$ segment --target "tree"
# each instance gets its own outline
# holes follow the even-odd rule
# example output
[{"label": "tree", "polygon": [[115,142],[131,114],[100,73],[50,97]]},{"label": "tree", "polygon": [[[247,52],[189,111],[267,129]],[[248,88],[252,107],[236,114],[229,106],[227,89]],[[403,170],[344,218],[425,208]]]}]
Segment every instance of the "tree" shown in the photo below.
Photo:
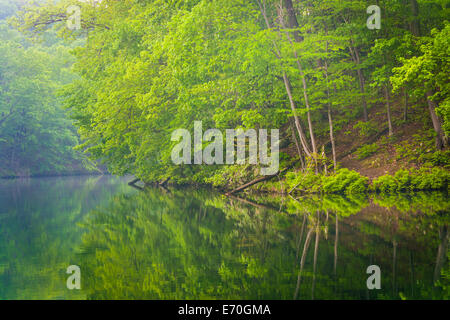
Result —
[{"label": "tree", "polygon": [[444,127],[448,134],[449,104],[449,96],[450,88],[447,75],[447,71],[450,65],[449,52],[449,44],[450,26],[448,22],[443,30],[439,31],[436,29],[432,31],[432,36],[424,39],[424,43],[420,46],[421,55],[402,60],[402,66],[394,68],[394,75],[391,79],[396,91],[407,83],[415,85],[415,95],[426,95],[429,112],[436,135],[436,148],[440,150],[444,148],[447,144],[447,137],[442,128],[441,120],[438,114],[440,114],[444,120]]}]

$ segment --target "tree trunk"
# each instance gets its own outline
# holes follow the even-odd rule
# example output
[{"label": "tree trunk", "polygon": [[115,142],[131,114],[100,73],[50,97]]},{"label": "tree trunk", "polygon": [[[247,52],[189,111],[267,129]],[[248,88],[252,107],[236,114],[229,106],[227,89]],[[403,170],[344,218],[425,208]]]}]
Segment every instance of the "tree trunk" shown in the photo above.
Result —
[{"label": "tree trunk", "polygon": [[419,35],[420,37],[420,29],[419,12],[419,6],[417,0],[410,0],[411,7],[411,11],[413,19],[411,23],[410,30],[413,35],[418,37]]},{"label": "tree trunk", "polygon": [[333,163],[334,172],[336,172],[337,167],[336,152],[334,136],[333,129],[333,122],[331,112],[331,103],[329,103],[328,106],[328,117],[329,123],[330,137],[332,149],[332,153]]},{"label": "tree trunk", "polygon": [[[297,29],[300,27],[299,26],[296,15],[293,5],[292,0],[284,0],[283,2],[287,12],[288,20],[289,25],[292,26],[291,29]],[[296,42],[299,42],[303,41],[303,37],[299,34],[298,30],[294,30],[296,31],[293,31],[293,35]]]},{"label": "tree trunk", "polygon": [[233,190],[226,193],[226,195],[230,195],[241,191],[255,184],[265,181],[269,180],[278,175],[285,172],[293,166],[292,164],[290,165],[281,171],[277,172],[276,174],[264,176],[261,177],[253,180]]},{"label": "tree trunk", "polygon": [[312,300],[314,300],[315,283],[316,278],[317,260],[318,251],[319,239],[319,234],[320,236],[319,227],[319,218],[320,216],[318,214],[318,219],[316,229],[316,234],[314,251],[313,266],[313,271],[312,290],[312,296],[311,294]]},{"label": "tree trunk", "polygon": [[293,299],[295,300],[297,299],[300,287],[301,279],[301,274],[303,269],[306,256],[309,246],[311,238],[311,235],[313,231],[313,229],[311,228],[308,233],[306,237],[305,243],[303,249],[303,251],[300,263],[300,268],[298,274],[296,289],[294,295]]},{"label": "tree trunk", "polygon": [[[294,55],[299,72],[302,80],[303,92],[306,107],[307,111],[307,117],[310,135],[312,150],[315,155],[317,155],[317,150],[313,128],[312,124],[311,115],[311,111],[307,89],[308,89],[306,79],[298,55],[297,51],[293,48]],[[295,13],[293,9],[291,0],[285,0],[285,6],[287,2],[290,7],[286,7],[288,14],[288,23],[287,27],[283,16],[283,9],[279,7],[278,14],[279,22],[283,28],[287,28],[292,29],[298,28],[298,22]],[[288,32],[285,32],[286,36],[290,44],[293,45],[291,38]],[[300,42],[304,39],[297,37],[297,40],[294,34],[295,42]]]},{"label": "tree trunk", "polygon": [[169,177],[165,179],[159,183],[159,187],[160,186],[164,187],[168,182],[171,178],[172,177]]},{"label": "tree trunk", "polygon": [[351,40],[351,44],[349,48],[352,58],[354,62],[357,66],[357,70],[358,80],[361,96],[362,96],[363,112],[364,121],[367,122],[368,120],[368,116],[367,103],[365,95],[365,83],[364,76],[360,67],[360,58],[358,50],[353,44],[354,42],[352,37]]},{"label": "tree trunk", "polygon": [[[289,79],[285,71],[283,71],[283,81],[285,85],[286,92],[287,92],[290,104],[291,109],[293,113],[296,128],[298,132],[302,146],[306,155],[311,158],[311,152],[308,146],[305,135],[300,123],[296,109],[296,105],[292,95],[291,86]],[[272,29],[266,12],[265,3],[264,5],[258,0],[257,1],[258,5],[261,13],[264,19],[267,29]],[[274,47],[276,52],[275,53],[277,59],[281,60],[281,53],[276,44],[273,40]]]},{"label": "tree trunk", "polygon": [[387,115],[388,125],[389,131],[388,135],[391,136],[393,135],[393,130],[391,118],[390,105],[389,90],[387,85],[384,86],[385,95],[386,105],[387,111],[386,109]]},{"label": "tree trunk", "polygon": [[446,140],[444,136],[440,120],[437,115],[435,110],[437,106],[435,102],[431,100],[431,98],[433,94],[431,91],[427,91],[426,96],[430,114],[434,129],[436,133],[436,147],[438,150],[442,150],[446,144]]},{"label": "tree trunk", "polygon": [[339,231],[338,226],[338,215],[336,212],[335,220],[336,218],[335,225],[335,235],[334,252],[334,273],[336,276],[337,270],[338,250],[338,235]]},{"label": "tree trunk", "polygon": [[286,91],[290,102],[291,109],[293,113],[294,118],[296,127],[300,137],[300,140],[304,150],[308,157],[311,157],[311,152],[308,146],[306,139],[306,137],[302,128],[297,114],[296,107],[292,94],[290,82],[285,72],[283,72],[283,79],[285,86]]},{"label": "tree trunk", "polygon": [[[331,103],[329,87],[328,74],[328,64],[326,60],[325,61],[325,72],[327,88],[327,97],[328,101],[327,106],[329,126],[329,130],[330,138],[332,149],[333,164],[334,172],[336,172],[336,170],[337,164],[336,159],[335,140],[334,139],[333,124],[331,110]],[[328,42],[327,40],[326,48],[326,52],[328,55]],[[328,31],[326,34],[328,35]]]},{"label": "tree trunk", "polygon": [[448,226],[444,226],[439,229],[440,240],[441,240],[439,245],[437,254],[433,280],[435,282],[440,279],[441,274],[441,270],[445,262],[449,240]]},{"label": "tree trunk", "polygon": [[297,138],[292,122],[292,117],[289,121],[289,126],[291,130],[292,136],[294,143],[295,143],[302,169],[303,171],[305,168],[305,164],[303,159],[303,155]]},{"label": "tree trunk", "polygon": [[357,69],[358,78],[359,82],[360,92],[362,95],[363,113],[364,121],[366,122],[368,121],[368,117],[367,104],[365,96],[364,77],[360,68]]},{"label": "tree trunk", "polygon": [[408,93],[406,88],[403,88],[404,94],[404,118],[403,116],[405,123],[408,119]]}]

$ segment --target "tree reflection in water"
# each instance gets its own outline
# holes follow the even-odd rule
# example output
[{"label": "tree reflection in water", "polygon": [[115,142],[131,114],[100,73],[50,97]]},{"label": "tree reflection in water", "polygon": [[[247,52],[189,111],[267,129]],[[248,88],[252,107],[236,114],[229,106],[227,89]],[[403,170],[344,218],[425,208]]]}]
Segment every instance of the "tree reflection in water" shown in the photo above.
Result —
[{"label": "tree reflection in water", "polygon": [[[196,189],[152,189],[138,191],[128,187],[124,180],[111,177],[36,179],[20,181],[1,181],[0,189],[0,299],[145,299],[401,299],[428,299],[449,298],[448,242],[449,204],[446,193],[420,193],[412,195],[377,195],[353,197],[329,196],[314,196],[295,199],[290,197],[248,195],[244,198],[223,196],[210,190]],[[81,291],[66,289],[66,268],[73,264],[81,267]],[[366,268],[373,263],[381,267],[381,290],[368,290]]]},{"label": "tree reflection in water", "polygon": [[[352,198],[337,196],[293,198],[267,197],[250,196],[246,198],[227,198],[207,190],[173,190],[169,194],[155,188],[131,195],[119,195],[107,206],[90,212],[83,224],[86,229],[79,256],[85,276],[83,283],[89,298],[96,299],[146,298],[153,299],[385,299],[448,298],[448,278],[442,277],[448,270],[446,255],[448,248],[448,220],[449,204],[445,194],[433,193],[429,194],[359,197]],[[380,265],[382,275],[382,290],[368,290],[366,268],[372,264]]]}]

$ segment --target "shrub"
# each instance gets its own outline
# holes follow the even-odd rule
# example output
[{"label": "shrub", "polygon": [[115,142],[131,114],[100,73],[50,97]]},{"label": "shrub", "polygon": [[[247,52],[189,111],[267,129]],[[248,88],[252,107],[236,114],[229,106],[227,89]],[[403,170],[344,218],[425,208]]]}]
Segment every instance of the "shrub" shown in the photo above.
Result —
[{"label": "shrub", "polygon": [[421,168],[423,169],[410,171],[406,170],[399,170],[394,176],[388,175],[381,176],[374,180],[371,186],[372,190],[384,193],[388,193],[400,191],[429,190],[444,190],[448,189],[450,178],[450,174],[447,170],[439,168],[434,168],[430,170],[426,168]]},{"label": "shrub", "polygon": [[371,144],[365,145],[359,148],[355,153],[356,154],[358,159],[361,160],[366,158],[378,151],[379,147],[376,143]]},{"label": "shrub", "polygon": [[367,191],[368,183],[368,178],[361,176],[358,172],[344,168],[339,170],[338,170],[336,174],[331,176],[325,176],[323,179],[323,191],[326,193],[361,193]]},{"label": "shrub", "polygon": [[313,172],[300,173],[290,172],[286,174],[286,183],[290,191],[294,186],[298,190],[304,191],[312,193],[320,192],[322,183],[322,176],[318,175]]},{"label": "shrub", "polygon": [[372,183],[372,189],[375,191],[379,191],[384,193],[395,192],[397,189],[397,183],[394,177],[390,175],[386,174],[388,175],[381,176],[375,179]]},{"label": "shrub", "polygon": [[412,178],[408,170],[398,170],[394,176],[394,178],[397,183],[397,190],[400,191],[410,191],[412,187],[412,186],[411,182]]},{"label": "shrub", "polygon": [[429,162],[434,166],[440,166],[449,167],[450,165],[450,150],[445,150],[447,151],[438,151],[431,153],[425,153],[420,156],[419,157],[419,161],[423,163],[428,162]]},{"label": "shrub", "polygon": [[450,174],[447,170],[439,168],[434,168],[430,170],[432,171],[427,171],[425,168],[415,172],[412,178],[412,185],[415,190],[444,190],[448,189],[448,185],[450,180]]},{"label": "shrub", "polygon": [[353,127],[359,130],[359,135],[362,136],[369,136],[374,134],[378,131],[377,130],[374,124],[370,121],[365,122],[361,121],[357,121],[359,122]]}]

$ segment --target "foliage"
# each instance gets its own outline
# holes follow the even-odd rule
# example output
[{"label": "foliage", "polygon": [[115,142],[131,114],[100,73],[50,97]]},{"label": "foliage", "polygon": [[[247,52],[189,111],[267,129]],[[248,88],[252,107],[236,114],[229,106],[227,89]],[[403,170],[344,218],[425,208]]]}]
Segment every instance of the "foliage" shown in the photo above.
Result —
[{"label": "foliage", "polygon": [[426,167],[418,170],[400,170],[396,172],[394,176],[388,174],[374,179],[371,186],[372,190],[384,193],[392,193],[400,191],[434,190],[447,190],[450,179],[450,174],[448,170],[437,168],[427,169]]},{"label": "foliage", "polygon": [[[317,147],[314,135],[322,137],[329,135],[328,106],[337,129],[361,116],[363,109],[382,100],[379,96],[381,88],[398,90],[408,85],[417,91],[424,81],[430,89],[445,86],[445,35],[449,31],[442,21],[449,9],[439,3],[432,7],[425,1],[420,1],[419,19],[423,36],[415,34],[411,25],[400,23],[412,10],[411,5],[400,5],[398,1],[384,0],[379,3],[383,10],[383,27],[380,31],[366,29],[365,1],[344,1],[322,0],[312,3],[293,1],[292,16],[287,19],[287,8],[278,11],[279,1],[267,0],[264,6],[258,6],[259,1],[229,0],[179,0],[168,3],[161,1],[122,1],[104,0],[94,6],[77,2],[82,8],[82,30],[69,31],[60,17],[66,15],[65,8],[75,1],[63,0],[58,2],[26,6],[12,21],[17,28],[32,36],[54,27],[64,39],[85,39],[73,52],[78,77],[61,91],[82,140],[78,148],[95,160],[102,160],[111,172],[117,174],[133,174],[147,182],[156,181],[170,177],[178,183],[211,183],[219,186],[255,176],[253,172],[244,167],[242,176],[234,166],[175,166],[170,157],[174,144],[170,139],[171,133],[178,128],[192,129],[194,121],[203,121],[204,128],[255,128],[280,128],[285,137],[289,118],[296,115],[306,127],[294,129],[306,136],[301,146],[309,157]],[[447,89],[437,90],[435,99],[441,116],[445,117]],[[361,121],[355,126],[365,137],[376,133],[373,121]],[[433,68],[417,69],[413,63],[419,54],[434,61]],[[422,75],[412,78],[407,71],[411,66]],[[300,27],[284,26],[296,19]],[[433,73],[440,75],[434,80],[428,75]],[[420,102],[420,95],[416,94],[414,100]],[[313,185],[305,188],[318,191]]]},{"label": "foliage", "polygon": [[361,176],[358,172],[344,168],[337,171],[336,174],[329,176],[325,176],[323,180],[323,191],[326,193],[362,193],[366,191],[368,186],[368,178]]},{"label": "foliage", "polygon": [[373,122],[371,121],[363,122],[365,121],[358,121],[354,126],[354,128],[359,130],[359,135],[362,137],[367,136],[371,136],[376,133],[377,133],[377,129]]},{"label": "foliage", "polygon": [[356,154],[358,159],[361,160],[366,158],[377,152],[379,148],[379,145],[376,143],[371,144],[363,145],[362,147],[358,148],[356,152],[354,153]]},{"label": "foliage", "polygon": [[290,172],[286,174],[286,184],[290,191],[293,189],[298,191],[310,193],[316,193],[322,191],[322,176],[318,175],[313,172],[304,172],[306,173],[300,172],[296,173],[294,172]]},{"label": "foliage", "polygon": [[449,106],[450,100],[450,84],[448,80],[448,71],[450,68],[450,23],[445,20],[445,27],[441,30],[433,29],[429,37],[425,37],[420,47],[420,54],[409,59],[403,59],[403,65],[393,69],[394,74],[391,78],[393,85],[394,91],[408,83],[417,85],[414,94],[421,95],[430,90],[435,93],[432,98],[439,106],[436,111],[444,120],[444,128],[447,134],[449,133],[449,122],[450,111]]},{"label": "foliage", "polygon": [[73,60],[67,46],[62,45],[50,30],[46,35],[46,40],[40,44],[34,44],[7,26],[4,21],[0,19],[0,177],[7,176],[22,176],[56,174],[84,171],[81,164],[82,157],[72,149],[80,142],[71,121],[61,106],[61,100],[57,96],[56,90],[63,85],[73,80],[75,76],[70,70],[70,66]]},{"label": "foliage", "polygon": [[338,170],[335,174],[329,175],[319,175],[312,172],[294,174],[296,173],[288,173],[286,176],[286,183],[289,189],[293,189],[297,191],[312,193],[323,192],[327,194],[344,194],[363,193],[367,191],[368,183],[368,178],[361,176],[358,172],[344,168]]}]

